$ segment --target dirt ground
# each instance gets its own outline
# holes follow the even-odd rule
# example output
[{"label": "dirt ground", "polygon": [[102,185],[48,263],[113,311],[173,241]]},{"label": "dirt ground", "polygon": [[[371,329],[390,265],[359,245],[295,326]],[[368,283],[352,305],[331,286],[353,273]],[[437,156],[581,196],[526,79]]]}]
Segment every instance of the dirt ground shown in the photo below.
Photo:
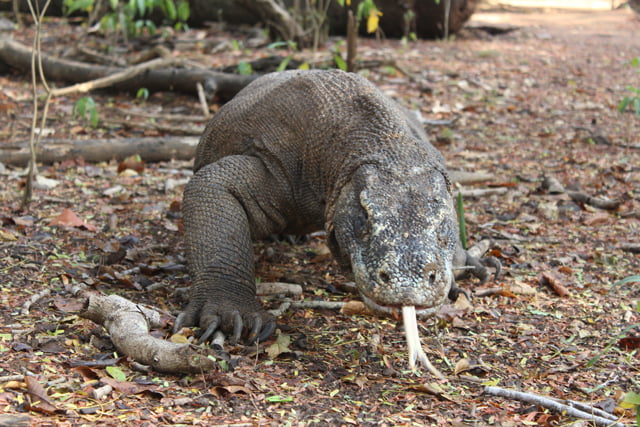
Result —
[{"label": "dirt ground", "polygon": [[[475,294],[472,304],[446,305],[434,319],[421,323],[422,343],[432,362],[446,375],[445,381],[408,371],[403,331],[396,320],[313,309],[289,310],[278,319],[279,333],[258,348],[233,347],[226,350],[242,357],[234,370],[177,376],[142,371],[115,350],[101,327],[77,316],[78,304],[67,290],[80,283],[176,314],[184,304],[174,291],[189,284],[184,265],[179,207],[190,164],[176,161],[144,165],[143,171],[118,173],[118,161],[89,164],[79,159],[39,168],[44,180],[29,210],[20,210],[19,198],[24,181],[21,168],[0,163],[0,289],[0,425],[440,425],[449,426],[594,425],[538,405],[486,394],[486,385],[591,404],[614,414],[627,426],[636,423],[634,410],[621,404],[627,392],[639,392],[639,282],[611,285],[640,271],[640,118],[616,108],[632,87],[640,87],[640,74],[629,62],[640,55],[640,21],[630,10],[571,12],[484,9],[453,41],[360,40],[361,58],[393,60],[395,64],[363,71],[380,88],[429,120],[446,121],[427,128],[435,145],[443,152],[451,169],[488,172],[495,178],[464,189],[495,189],[497,193],[464,199],[470,246],[483,239],[492,239],[490,253],[504,264],[503,275],[479,287],[471,280],[459,284]],[[99,109],[100,124],[95,128],[71,114],[78,95],[54,100],[46,127],[50,138],[98,138],[166,135],[173,113],[196,127],[204,124],[196,98],[161,92],[141,101],[128,94],[91,93]],[[346,301],[358,298],[344,290],[345,279],[327,255],[322,234],[302,244],[257,242],[258,279],[304,284],[304,300]],[[32,115],[29,77],[13,71],[0,76],[0,110],[8,113],[0,128],[0,145],[9,146],[28,137]],[[211,29],[177,34],[173,52],[216,67],[275,53],[268,49],[231,49],[213,53],[202,43],[181,51],[179,40],[242,39],[247,35]],[[87,37],[80,27],[53,20],[44,26],[43,50],[63,55],[81,42],[100,47],[98,36]],[[555,177],[567,190],[580,191],[594,198],[620,201],[616,209],[602,209],[571,199],[567,192],[552,195],[542,184],[544,177]],[[83,224],[73,227],[55,225],[67,207]],[[32,27],[14,31],[14,38],[30,46]],[[328,55],[332,43],[319,52],[295,52],[301,60]],[[488,24],[510,31],[493,35],[478,28]],[[277,336],[290,343],[273,351]],[[112,389],[99,399],[94,392],[107,386]],[[154,333],[168,338],[170,325]],[[269,307],[278,307],[278,298],[263,301]]]}]

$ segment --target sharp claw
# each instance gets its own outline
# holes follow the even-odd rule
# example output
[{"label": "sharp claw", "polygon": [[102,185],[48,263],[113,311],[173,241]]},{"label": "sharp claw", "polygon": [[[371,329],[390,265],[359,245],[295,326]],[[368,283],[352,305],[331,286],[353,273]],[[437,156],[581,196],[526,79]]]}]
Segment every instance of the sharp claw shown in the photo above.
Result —
[{"label": "sharp claw", "polygon": [[179,313],[175,320],[173,329],[172,333],[174,334],[178,333],[185,323],[185,319],[186,315],[185,312],[180,312],[182,313]]},{"label": "sharp claw", "polygon": [[454,302],[457,300],[458,296],[462,289],[454,285],[450,288],[450,290],[448,294],[448,298],[449,300]]},{"label": "sharp claw", "polygon": [[497,280],[501,272],[502,266],[499,260],[495,257],[491,256],[492,257],[483,258],[482,261],[483,265],[488,266],[495,268],[495,271],[494,280]]},{"label": "sharp claw", "polygon": [[237,343],[240,339],[244,326],[243,322],[242,317],[239,311],[235,310],[232,315],[233,317],[233,327],[234,327],[232,339],[231,340],[232,344],[233,344]]},{"label": "sharp claw", "polygon": [[198,344],[201,344],[205,342],[210,338],[211,338],[216,330],[217,330],[220,323],[220,318],[217,316],[212,319],[207,328],[203,333],[198,340]]},{"label": "sharp claw", "polygon": [[258,315],[254,315],[252,321],[253,326],[251,331],[248,336],[247,339],[248,344],[253,344],[256,340],[258,336],[258,335],[262,329],[263,323],[262,318]]},{"label": "sharp claw", "polygon": [[262,342],[266,340],[272,335],[275,330],[276,326],[276,322],[275,319],[270,319],[267,323],[263,325],[262,330],[257,338],[258,342]]}]

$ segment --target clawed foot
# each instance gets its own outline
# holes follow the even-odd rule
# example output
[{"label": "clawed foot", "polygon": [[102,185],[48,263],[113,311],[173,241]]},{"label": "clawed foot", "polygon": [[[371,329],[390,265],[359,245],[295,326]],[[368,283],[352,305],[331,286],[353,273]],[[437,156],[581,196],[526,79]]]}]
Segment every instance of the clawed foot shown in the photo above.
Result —
[{"label": "clawed foot", "polygon": [[[477,258],[465,252],[465,266],[456,272],[455,279],[458,280],[465,278],[472,275],[480,280],[479,285],[484,283],[490,278],[490,273],[487,267],[493,267],[495,270],[494,279],[498,278],[501,272],[501,263],[497,258],[490,256],[492,257]],[[471,301],[470,293],[466,290],[459,288],[454,281],[449,292],[448,297],[451,301],[456,301],[460,293],[464,293],[468,300]]]},{"label": "clawed foot", "polygon": [[214,303],[210,302],[200,303],[192,301],[177,317],[172,331],[175,333],[184,327],[199,325],[203,333],[199,336],[198,345],[211,339],[216,331],[222,331],[233,344],[241,340],[247,344],[252,344],[258,341],[264,341],[274,332],[276,325],[275,318],[270,314],[259,307],[234,307],[234,304],[226,303]]}]

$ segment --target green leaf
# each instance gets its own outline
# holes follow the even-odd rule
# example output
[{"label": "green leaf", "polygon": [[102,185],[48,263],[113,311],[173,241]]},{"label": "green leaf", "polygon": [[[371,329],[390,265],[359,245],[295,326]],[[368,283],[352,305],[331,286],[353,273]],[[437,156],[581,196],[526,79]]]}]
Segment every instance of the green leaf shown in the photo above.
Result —
[{"label": "green leaf", "polygon": [[94,0],[64,0],[64,10],[65,15],[69,15],[78,10],[87,11],[94,6]]},{"label": "green leaf", "polygon": [[242,75],[249,75],[253,73],[253,71],[250,63],[245,61],[241,61],[240,63],[239,61],[237,68],[238,72]]},{"label": "green leaf", "polygon": [[281,403],[292,402],[294,399],[290,396],[286,396],[274,395],[272,396],[267,396],[265,400],[270,403]]},{"label": "green leaf", "polygon": [[619,281],[615,282],[612,286],[617,286],[632,282],[640,282],[640,273],[639,275],[635,275],[627,277]]},{"label": "green leaf", "polygon": [[172,0],[166,0],[164,1],[165,11],[166,17],[173,21],[175,21],[177,16],[177,12],[175,4]]},{"label": "green leaf", "polygon": [[457,210],[459,225],[459,232],[461,244],[463,249],[467,250],[467,243],[466,224],[464,216],[464,210],[462,194],[461,192],[458,192],[457,199]]},{"label": "green leaf", "polygon": [[178,16],[178,20],[184,22],[185,22],[189,19],[190,15],[190,7],[188,1],[180,1],[178,5],[178,10],[177,8]]},{"label": "green leaf", "polygon": [[595,364],[601,357],[608,353],[611,349],[619,340],[621,338],[626,336],[628,332],[640,326],[640,322],[636,324],[632,324],[624,329],[616,336],[611,339],[606,347],[598,354],[589,360],[586,366],[589,368]]},{"label": "green leaf", "polygon": [[276,71],[285,71],[289,63],[292,58],[292,55],[289,55],[282,60],[278,66]]},{"label": "green leaf", "polygon": [[96,108],[93,108],[90,112],[90,122],[93,128],[97,128],[99,119],[98,118],[98,113]]},{"label": "green leaf", "polygon": [[633,105],[635,112],[636,116],[639,116],[640,118],[640,99],[639,97],[635,97],[633,101]]},{"label": "green leaf", "polygon": [[347,65],[346,63],[340,54],[336,52],[333,56],[334,56],[334,61],[336,64],[337,68],[338,68],[343,71],[347,71]]},{"label": "green leaf", "polygon": [[282,41],[276,41],[278,42],[269,43],[271,44],[267,45],[267,49],[272,49],[284,47],[288,46],[288,42]]},{"label": "green leaf", "polygon": [[144,20],[145,24],[144,27],[148,29],[149,34],[153,36],[156,33],[157,29],[157,28],[154,22],[150,20]]},{"label": "green leaf", "polygon": [[93,127],[97,127],[98,121],[98,114],[95,102],[91,97],[82,97],[75,103],[72,112],[73,119],[74,118],[86,119],[88,113],[90,122]]},{"label": "green leaf", "polygon": [[108,366],[105,368],[107,373],[113,378],[119,381],[126,381],[126,375],[119,367],[115,366]]},{"label": "green leaf", "polygon": [[144,16],[146,12],[146,5],[145,0],[137,0],[137,11],[140,16]]},{"label": "green leaf", "polygon": [[136,96],[137,99],[147,100],[149,96],[149,90],[146,88],[141,88],[137,91]]},{"label": "green leaf", "polygon": [[617,108],[619,112],[623,113],[624,112],[631,101],[631,98],[627,96],[628,97],[623,98],[618,104]]},{"label": "green leaf", "polygon": [[622,401],[628,404],[636,406],[640,406],[640,394],[633,392],[630,392],[626,393]]}]

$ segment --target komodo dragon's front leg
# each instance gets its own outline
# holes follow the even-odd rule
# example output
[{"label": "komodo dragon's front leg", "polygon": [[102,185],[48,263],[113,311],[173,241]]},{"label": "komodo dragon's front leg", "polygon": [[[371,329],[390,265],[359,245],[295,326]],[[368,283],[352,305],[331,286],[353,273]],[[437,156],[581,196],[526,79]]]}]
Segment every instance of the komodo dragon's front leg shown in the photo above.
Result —
[{"label": "komodo dragon's front leg", "polygon": [[220,330],[235,341],[243,336],[247,342],[266,339],[275,329],[275,318],[265,311],[256,299],[252,238],[261,238],[284,229],[286,221],[280,211],[285,211],[285,205],[278,205],[278,201],[285,200],[286,188],[264,166],[260,159],[248,156],[236,155],[225,157],[198,170],[185,188],[184,197],[184,231],[189,273],[192,279],[190,302],[176,320],[174,332],[185,326],[199,325],[204,331],[200,338],[201,343],[211,337],[216,330]]}]

